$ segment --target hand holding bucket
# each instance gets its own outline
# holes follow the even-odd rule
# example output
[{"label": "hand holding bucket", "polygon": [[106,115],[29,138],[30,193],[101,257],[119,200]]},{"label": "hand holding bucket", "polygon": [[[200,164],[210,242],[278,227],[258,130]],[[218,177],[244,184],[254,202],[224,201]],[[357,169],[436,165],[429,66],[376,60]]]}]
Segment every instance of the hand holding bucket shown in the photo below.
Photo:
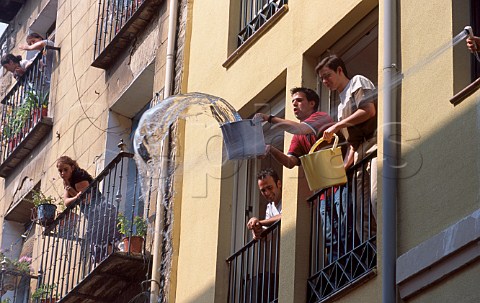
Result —
[{"label": "hand holding bucket", "polygon": [[347,181],[345,169],[343,163],[341,148],[337,146],[339,140],[338,136],[334,133],[335,140],[332,148],[322,150],[315,152],[315,149],[325,140],[321,138],[313,145],[308,154],[301,157],[300,158],[307,180],[310,190],[314,191],[336,185],[345,184]]},{"label": "hand holding bucket", "polygon": [[241,159],[246,159],[264,155],[266,149],[262,125],[260,121],[248,120],[235,121],[230,123],[226,123],[221,126],[224,141],[227,151],[228,160]]}]

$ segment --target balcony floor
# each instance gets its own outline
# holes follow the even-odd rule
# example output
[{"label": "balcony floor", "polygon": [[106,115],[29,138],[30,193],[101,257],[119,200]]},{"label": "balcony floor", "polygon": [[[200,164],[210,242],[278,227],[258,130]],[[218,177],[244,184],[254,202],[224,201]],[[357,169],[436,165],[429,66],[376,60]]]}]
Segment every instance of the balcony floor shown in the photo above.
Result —
[{"label": "balcony floor", "polygon": [[84,303],[104,302],[127,303],[136,295],[142,292],[140,283],[148,278],[145,277],[148,269],[148,264],[151,258],[141,254],[134,254],[128,255],[124,252],[115,252],[102,262],[84,279],[64,297],[56,302],[63,303],[81,302]]},{"label": "balcony floor", "polygon": [[53,120],[49,117],[43,117],[33,128],[12,152],[0,165],[0,177],[6,178],[30,153],[43,139],[50,131],[53,125]]}]

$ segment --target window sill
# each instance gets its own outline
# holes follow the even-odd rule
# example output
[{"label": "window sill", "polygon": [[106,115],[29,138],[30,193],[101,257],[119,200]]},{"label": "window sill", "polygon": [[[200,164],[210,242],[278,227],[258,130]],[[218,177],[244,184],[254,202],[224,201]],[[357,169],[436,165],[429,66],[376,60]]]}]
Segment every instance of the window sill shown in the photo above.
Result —
[{"label": "window sill", "polygon": [[253,35],[235,50],[227,59],[222,65],[224,68],[228,68],[259,39],[264,34],[279,20],[288,12],[288,6],[289,5],[285,4],[267,21]]},{"label": "window sill", "polygon": [[450,99],[450,103],[451,103],[455,106],[461,103],[461,102],[480,88],[480,78],[478,78]]}]

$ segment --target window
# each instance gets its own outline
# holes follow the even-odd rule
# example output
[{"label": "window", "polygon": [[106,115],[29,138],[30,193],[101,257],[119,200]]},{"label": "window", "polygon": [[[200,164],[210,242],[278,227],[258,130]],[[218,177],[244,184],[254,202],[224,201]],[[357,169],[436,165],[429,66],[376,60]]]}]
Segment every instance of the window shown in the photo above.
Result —
[{"label": "window", "polygon": [[[374,276],[377,262],[376,220],[375,211],[370,203],[372,196],[368,182],[363,182],[366,178],[361,179],[360,175],[365,176],[366,168],[372,165],[375,152],[347,170],[348,181],[345,185],[323,189],[315,194],[308,200],[312,206],[312,212],[310,252],[310,274],[307,285],[308,291],[307,302],[312,303],[324,302],[336,294],[343,293],[345,289],[365,278]],[[344,61],[349,77],[359,74],[366,76],[376,85],[378,81],[378,10],[374,10],[351,29],[331,47],[329,51],[319,57],[318,61],[331,54],[335,54]],[[331,92],[323,87],[321,81],[317,78],[321,99],[320,110],[329,113],[334,120],[338,120],[337,109],[339,102],[338,94]]]},{"label": "window", "polygon": [[238,46],[242,45],[242,44],[254,34],[283,6],[288,3],[288,0],[241,0],[240,23],[240,31],[238,35]]},{"label": "window", "polygon": [[[358,74],[364,75],[368,78],[376,85],[378,84],[378,25],[374,24],[364,24],[364,28],[358,32],[348,34],[334,45],[330,48],[329,52],[338,56],[344,61],[349,75],[351,77]],[[337,119],[337,110],[339,102],[338,94],[335,92],[331,92],[322,85],[319,78],[317,83],[321,101],[320,106],[320,110],[329,113],[336,122]],[[318,60],[319,63],[328,54],[324,54]],[[362,27],[359,24],[358,28]]]},{"label": "window", "polygon": [[[279,175],[281,180],[283,166],[270,157],[265,159],[252,159],[241,161],[237,161],[235,171],[235,190],[234,203],[235,207],[232,220],[233,228],[233,251],[237,251],[252,239],[251,232],[246,228],[246,224],[251,217],[265,218],[266,202],[259,192],[256,176],[261,169],[272,167]],[[273,114],[280,117],[284,117],[284,107],[285,103],[284,94],[283,92],[272,99],[269,103],[260,105],[261,109],[258,112],[269,114]],[[267,122],[264,126],[265,143],[274,146],[283,152],[284,133],[280,130],[273,128]]]}]

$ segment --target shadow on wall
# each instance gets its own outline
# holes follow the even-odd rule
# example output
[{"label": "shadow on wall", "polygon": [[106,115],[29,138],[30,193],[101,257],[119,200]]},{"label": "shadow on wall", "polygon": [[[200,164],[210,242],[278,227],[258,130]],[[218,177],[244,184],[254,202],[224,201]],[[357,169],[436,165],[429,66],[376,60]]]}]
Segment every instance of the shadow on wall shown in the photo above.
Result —
[{"label": "shadow on wall", "polygon": [[[422,132],[418,129],[426,129],[425,125],[415,125],[414,122],[408,123],[402,123],[402,134],[400,140],[402,153],[399,174],[398,227],[398,254],[400,255],[468,215],[479,207],[480,187],[480,138],[480,91],[476,95],[466,100],[460,105],[447,107],[450,113],[449,118],[443,125],[433,116],[424,120],[429,129],[433,129],[431,133]],[[411,101],[412,106],[419,106],[424,108],[423,112],[427,112],[428,104]],[[435,103],[441,102],[450,105],[448,99],[438,99]],[[439,129],[434,129],[434,125],[442,125]]]}]

